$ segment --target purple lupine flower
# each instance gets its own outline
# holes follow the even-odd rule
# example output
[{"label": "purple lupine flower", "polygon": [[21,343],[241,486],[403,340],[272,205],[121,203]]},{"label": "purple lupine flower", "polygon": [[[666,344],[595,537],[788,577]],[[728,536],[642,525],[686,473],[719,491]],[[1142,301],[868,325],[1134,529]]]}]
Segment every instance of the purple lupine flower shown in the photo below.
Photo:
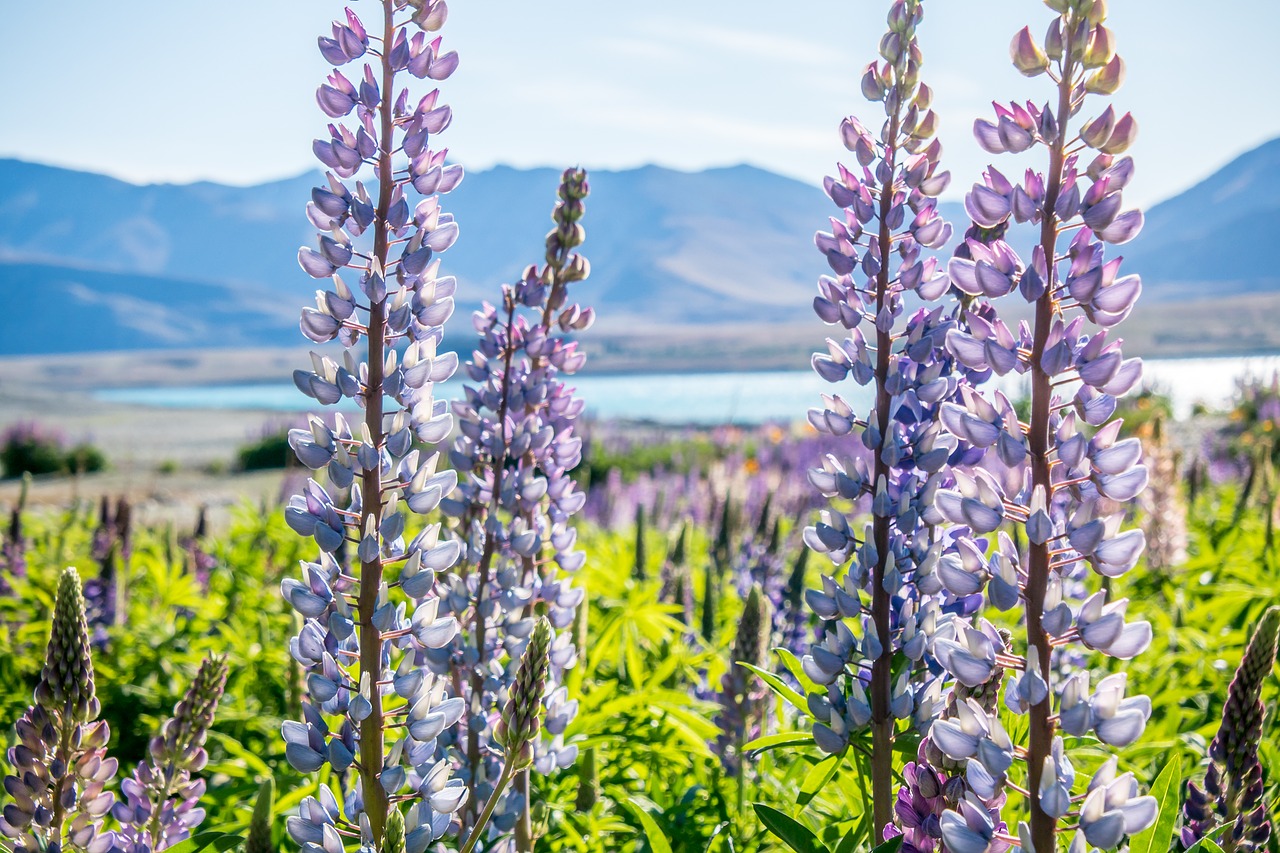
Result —
[{"label": "purple lupine flower", "polygon": [[[545,614],[552,631],[546,707],[546,737],[534,742],[533,769],[544,774],[569,766],[576,759],[577,745],[565,745],[562,737],[578,708],[561,685],[564,671],[576,663],[577,653],[570,629],[584,594],[569,578],[584,562],[570,519],[583,509],[586,497],[568,473],[580,463],[582,442],[574,430],[584,404],[563,381],[581,368],[585,358],[569,335],[592,325],[594,310],[568,301],[569,286],[588,277],[587,259],[573,250],[585,239],[581,219],[589,189],[585,171],[572,168],[563,172],[543,267],[530,266],[520,280],[503,288],[501,306],[487,305],[473,316],[480,343],[465,368],[472,383],[453,407],[460,428],[449,458],[459,475],[457,487],[441,506],[456,519],[457,546],[464,552],[463,569],[450,574],[443,607],[464,625],[452,643],[427,654],[430,665],[441,675],[462,666],[473,674],[459,689],[469,708],[458,746],[464,757],[462,776],[477,792],[461,819],[466,830],[477,825],[480,806],[499,794],[492,781],[498,779],[505,753],[492,745],[499,711],[514,682],[516,662],[534,626],[534,607]],[[530,832],[527,777],[495,810],[491,836],[513,829],[526,840]],[[441,741],[442,757],[453,744]]]},{"label": "purple lupine flower", "polygon": [[79,577],[74,568],[67,568],[60,577],[46,660],[32,705],[17,724],[18,743],[7,754],[14,774],[5,778],[3,786],[11,798],[0,815],[0,834],[14,841],[13,853],[55,853],[67,847],[92,853],[106,853],[112,846],[112,834],[102,832],[102,818],[111,810],[114,797],[105,787],[115,774],[118,762],[105,756],[110,733],[107,723],[96,719],[101,707],[96,697],[89,635]]},{"label": "purple lupine flower", "polygon": [[[955,321],[940,307],[919,309],[901,322],[907,300],[938,300],[949,286],[935,259],[923,253],[946,245],[952,229],[937,212],[937,197],[948,185],[949,173],[938,169],[942,145],[934,138],[938,119],[930,107],[931,89],[919,80],[921,53],[915,34],[924,12],[919,0],[896,0],[888,15],[889,31],[881,42],[882,63],[870,63],[861,81],[867,100],[883,102],[886,119],[878,137],[851,116],[840,125],[843,141],[859,162],[853,170],[842,165],[824,187],[841,212],[814,240],[835,274],[821,278],[814,311],[827,323],[843,327],[847,338],[827,340],[827,352],[813,356],[813,369],[833,384],[849,377],[876,392],[871,412],[856,413],[839,394],[824,395],[822,407],[810,410],[809,422],[818,432],[845,437],[845,446],[865,448],[866,454],[830,454],[808,473],[811,484],[833,504],[805,534],[806,544],[839,567],[852,560],[843,576],[824,575],[821,589],[808,592],[809,607],[828,624],[823,641],[812,645],[802,664],[823,691],[810,695],[815,740],[824,751],[843,752],[855,730],[871,726],[874,837],[882,838],[893,817],[892,745],[896,720],[927,720],[936,707],[928,680],[907,673],[923,669],[928,636],[940,615],[934,569],[938,554],[931,527],[939,520],[930,504],[959,448],[936,424],[937,406],[954,395],[960,382],[941,344]],[[873,518],[865,533],[854,530],[843,508],[851,501],[868,504]],[[856,636],[845,620],[860,626]]]},{"label": "purple lupine flower", "polygon": [[[289,651],[305,670],[309,697],[301,720],[283,724],[287,758],[298,771],[313,772],[328,764],[344,796],[341,806],[327,783],[304,801],[287,826],[292,839],[308,849],[341,847],[344,832],[374,852],[383,848],[391,802],[412,802],[405,816],[404,843],[407,853],[420,853],[449,831],[469,793],[438,754],[437,740],[463,716],[464,700],[448,696],[450,681],[424,668],[425,652],[450,645],[459,627],[437,596],[435,575],[456,563],[460,548],[441,536],[438,522],[410,535],[407,514],[430,514],[455,485],[455,472],[439,469],[439,452],[430,452],[452,429],[452,416],[432,390],[456,368],[456,356],[442,350],[443,325],[453,311],[454,278],[440,275],[438,255],[455,243],[458,227],[439,199],[457,185],[463,173],[434,142],[452,118],[437,89],[413,103],[396,79],[403,71],[418,79],[445,80],[456,66],[456,54],[442,52],[438,31],[448,14],[443,0],[387,0],[371,30],[350,9],[318,43],[323,56],[337,68],[364,59],[356,84],[337,70],[316,93],[321,108],[334,122],[312,150],[329,169],[326,185],[313,189],[306,213],[318,232],[315,245],[298,251],[301,268],[326,285],[302,315],[301,332],[317,344],[336,340],[345,348],[341,361],[313,352],[311,369],[294,371],[296,387],[326,406],[348,397],[363,410],[355,427],[336,414],[331,426],[316,416],[288,437],[301,463],[317,473],[286,508],[286,521],[298,534],[314,538],[320,555],[281,585],[284,596],[305,620]],[[359,178],[372,167],[372,183]]]},{"label": "purple lupine flower", "polygon": [[[974,758],[980,750],[987,756],[1008,755],[1011,763],[1011,743],[998,719],[999,691],[1003,678],[1003,667],[998,664],[982,671],[988,676],[972,686],[958,679],[950,686],[944,708],[920,743],[916,761],[908,763],[895,807],[896,826],[889,828],[888,835],[904,835],[903,848],[908,853],[929,853],[943,849],[962,849],[966,842],[974,844],[975,824],[985,849],[998,853],[1010,846],[1002,837],[1008,833],[999,813],[1005,801],[1003,773],[992,776]],[[1004,649],[1008,636],[985,624],[982,635],[995,651]],[[947,811],[964,813],[965,819],[956,822],[954,814],[944,822]]]},{"label": "purple lupine flower", "polygon": [[[1130,774],[1115,778],[1113,765],[1103,766],[1084,798],[1071,794],[1076,776],[1059,731],[1123,747],[1137,739],[1151,710],[1147,697],[1127,696],[1123,673],[1090,685],[1087,671],[1064,674],[1053,670],[1054,650],[1071,643],[1121,659],[1133,658],[1150,644],[1151,625],[1125,617],[1125,604],[1100,592],[1073,606],[1071,587],[1086,565],[1105,577],[1119,577],[1135,565],[1144,547],[1141,530],[1120,530],[1124,514],[1113,510],[1139,494],[1147,479],[1138,439],[1120,439],[1115,400],[1140,381],[1141,361],[1124,357],[1112,330],[1129,314],[1142,287],[1138,276],[1119,274],[1119,259],[1104,259],[1104,244],[1127,242],[1142,224],[1140,211],[1122,211],[1121,193],[1133,174],[1132,159],[1122,155],[1137,127],[1129,115],[1117,119],[1110,106],[1079,128],[1080,139],[1098,154],[1082,164],[1070,125],[1090,94],[1108,94],[1117,88],[1123,67],[1105,25],[1105,5],[1081,0],[1050,3],[1057,12],[1042,51],[1027,29],[1014,36],[1014,63],[1028,77],[1048,72],[1056,84],[1057,103],[996,105],[995,121],[979,119],[974,134],[988,153],[1021,152],[1042,144],[1049,152],[1049,169],[1012,182],[992,166],[965,199],[973,226],[998,238],[966,240],[967,253],[948,262],[950,282],[976,305],[967,314],[968,328],[949,331],[946,345],[970,369],[1029,376],[1031,391],[1030,422],[1021,423],[1006,398],[969,392],[943,407],[943,423],[956,438],[986,450],[986,466],[956,472],[956,487],[937,492],[937,508],[945,519],[966,529],[956,539],[957,556],[938,578],[954,595],[985,592],[988,603],[1001,610],[1023,609],[1026,638],[1014,638],[1005,656],[994,662],[975,648],[934,647],[935,656],[957,680],[969,684],[997,661],[1010,670],[1002,694],[1008,709],[1029,716],[1029,743],[1017,755],[1027,765],[1030,821],[1019,826],[1018,842],[1024,850],[1053,851],[1059,822],[1081,799],[1079,826],[1084,843],[1106,849],[1154,821],[1154,799],[1138,796]],[[985,836],[972,808],[963,804],[942,821],[966,848]],[[994,303],[1014,293],[1035,308],[1034,320],[1014,332],[998,319]],[[1002,237],[1009,222],[1039,225],[1041,239],[1024,260]],[[1005,750],[975,753],[976,775],[998,779],[1008,767]],[[1002,531],[994,543],[981,537],[1016,524],[1025,553]],[[956,624],[952,635],[974,637],[972,625]],[[931,738],[950,730],[935,722]]]},{"label": "purple lupine flower", "polygon": [[1203,786],[1190,783],[1184,809],[1186,821],[1181,836],[1184,847],[1189,848],[1220,824],[1230,828],[1218,841],[1225,852],[1265,850],[1272,831],[1266,805],[1263,801],[1263,769],[1258,752],[1266,710],[1261,700],[1261,688],[1274,667],[1280,628],[1280,608],[1272,607],[1264,615],[1254,631],[1242,660],[1229,687],[1221,726],[1208,751],[1209,762]]},{"label": "purple lupine flower", "polygon": [[111,812],[122,827],[115,834],[114,848],[125,853],[157,853],[187,839],[206,815],[198,803],[205,790],[205,780],[192,778],[207,764],[207,754],[203,746],[225,686],[227,666],[223,659],[206,658],[183,698],[175,707],[173,715],[149,744],[150,760],[139,764],[132,775],[121,782],[122,799]]}]

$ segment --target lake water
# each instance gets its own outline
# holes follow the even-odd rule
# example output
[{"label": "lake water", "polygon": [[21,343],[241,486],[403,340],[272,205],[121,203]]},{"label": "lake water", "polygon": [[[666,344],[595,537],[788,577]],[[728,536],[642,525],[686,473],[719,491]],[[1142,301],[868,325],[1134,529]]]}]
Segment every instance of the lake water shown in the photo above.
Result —
[{"label": "lake water", "polygon": [[[837,390],[856,410],[868,407],[871,395],[848,380],[834,387],[807,370],[700,374],[639,374],[577,377],[572,383],[587,402],[587,413],[598,418],[642,419],[670,423],[752,423],[777,420],[802,420],[807,410],[819,403],[819,395]],[[1177,417],[1185,417],[1197,402],[1220,408],[1231,398],[1238,380],[1251,376],[1268,378],[1280,370],[1280,354],[1263,356],[1145,360],[1145,383],[1172,397]],[[100,400],[165,408],[210,409],[249,409],[301,413],[318,407],[289,383],[252,385],[111,389],[97,393]],[[1024,393],[1022,377],[1006,377],[997,384],[1012,397]],[[461,382],[451,381],[437,388],[437,398],[452,399],[461,396]]]}]

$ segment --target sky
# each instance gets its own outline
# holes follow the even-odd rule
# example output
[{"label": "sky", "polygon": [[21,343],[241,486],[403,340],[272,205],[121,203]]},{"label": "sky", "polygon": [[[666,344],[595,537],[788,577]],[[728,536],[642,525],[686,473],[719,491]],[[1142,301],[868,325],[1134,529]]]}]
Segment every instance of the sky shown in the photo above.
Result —
[{"label": "sky", "polygon": [[[690,170],[745,162],[816,185],[845,154],[836,131],[842,116],[856,114],[877,128],[884,114],[859,95],[858,81],[884,30],[885,0],[549,0],[453,0],[444,34],[446,47],[460,51],[461,68],[442,88],[455,120],[441,141],[468,168],[584,165],[589,168],[627,168],[649,163]],[[328,0],[222,0],[212,3],[5,0],[6,42],[0,67],[10,84],[0,105],[0,155],[94,171],[141,183],[205,180],[244,185],[295,175],[313,166],[309,145],[326,124],[312,96],[328,69],[314,45],[342,5]],[[1111,0],[1110,19],[1129,77],[1113,103],[1138,118],[1137,175],[1126,198],[1141,205],[1160,201],[1200,181],[1241,153],[1280,134],[1280,5],[1271,0],[1208,4],[1192,0]],[[934,89],[947,167],[958,177],[947,195],[958,198],[991,159],[971,140],[972,121],[991,112],[991,100],[1049,99],[1050,80],[1022,78],[1008,62],[1008,41],[1026,23],[1040,40],[1052,14],[1038,0],[928,0],[920,38],[925,57],[924,78]],[[368,18],[378,13],[373,0],[357,0],[353,7]]]}]

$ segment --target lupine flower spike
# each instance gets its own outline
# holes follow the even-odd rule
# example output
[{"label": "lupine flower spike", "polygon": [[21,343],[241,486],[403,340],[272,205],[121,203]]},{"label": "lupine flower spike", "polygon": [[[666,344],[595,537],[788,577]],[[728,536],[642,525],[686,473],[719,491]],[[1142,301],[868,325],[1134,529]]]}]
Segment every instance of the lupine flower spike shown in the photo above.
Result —
[{"label": "lupine flower spike", "polygon": [[0,819],[0,833],[14,841],[13,853],[58,853],[65,849],[97,853],[106,853],[113,847],[113,835],[102,831],[102,819],[111,809],[114,797],[105,787],[115,774],[118,762],[105,756],[110,733],[106,722],[97,720],[101,705],[96,697],[89,634],[79,576],[73,567],[61,573],[46,660],[35,694],[35,702],[17,723],[17,744],[9,750],[8,758],[15,775],[5,777],[4,787],[9,796]]},{"label": "lupine flower spike", "polygon": [[535,625],[517,668],[507,701],[495,730],[494,739],[503,749],[503,769],[468,841],[462,849],[462,853],[469,853],[473,849],[504,791],[516,772],[528,767],[534,759],[534,743],[540,730],[540,717],[548,672],[552,635],[550,624],[545,618],[540,618]]},{"label": "lupine flower spike", "polygon": [[[906,301],[934,301],[947,292],[947,279],[924,251],[945,246],[952,231],[937,210],[937,196],[949,185],[949,173],[938,170],[941,150],[930,88],[920,80],[921,53],[916,32],[924,13],[920,0],[898,0],[891,6],[880,52],[883,61],[870,63],[861,80],[866,99],[882,103],[886,118],[878,136],[852,116],[840,125],[843,142],[859,163],[825,180],[826,192],[842,212],[815,240],[835,275],[820,278],[814,309],[825,322],[842,327],[846,338],[827,340],[827,352],[813,356],[814,370],[833,384],[849,378],[875,391],[872,410],[856,414],[840,394],[823,395],[823,406],[809,411],[809,422],[822,433],[850,437],[845,456],[829,455],[809,475],[810,482],[834,505],[804,534],[807,545],[846,571],[823,576],[821,590],[810,590],[806,600],[826,626],[824,638],[802,659],[806,672],[821,688],[809,698],[816,742],[825,752],[841,752],[869,726],[874,830],[878,841],[890,824],[894,804],[893,745],[897,720],[931,719],[937,709],[935,685],[910,673],[922,669],[927,639],[939,615],[928,580],[937,556],[932,533],[932,495],[942,486],[945,466],[959,452],[954,440],[939,433],[936,406],[956,393],[957,382],[942,344],[953,321],[941,308],[920,308],[902,323]],[[869,502],[873,520],[864,533],[853,530],[845,510],[849,502]]]},{"label": "lupine flower spike", "polygon": [[[441,206],[441,196],[457,186],[464,172],[435,141],[452,118],[437,89],[413,101],[399,82],[405,73],[419,80],[444,81],[459,62],[436,35],[448,16],[444,0],[384,0],[371,28],[349,9],[318,42],[321,55],[336,68],[315,93],[320,109],[334,121],[312,150],[328,170],[325,184],[313,189],[306,215],[318,231],[316,243],[297,254],[301,268],[324,285],[301,319],[302,334],[320,345],[336,339],[345,350],[340,360],[313,352],[311,369],[294,371],[295,385],[325,406],[347,397],[364,412],[354,428],[340,413],[290,432],[289,440],[302,464],[318,473],[286,509],[286,521],[298,534],[313,538],[320,554],[282,584],[283,595],[305,620],[289,650],[305,671],[308,696],[302,720],[285,722],[286,757],[295,768],[309,774],[328,764],[343,801],[326,780],[286,824],[291,837],[309,851],[341,849],[344,834],[374,853],[384,844],[392,802],[404,806],[406,853],[419,853],[448,832],[469,793],[437,749],[438,738],[462,718],[465,702],[446,693],[451,681],[423,667],[427,651],[449,646],[459,630],[436,593],[436,573],[454,566],[460,548],[431,523],[406,542],[408,514],[431,514],[457,481],[453,470],[439,470],[439,454],[430,448],[448,436],[453,422],[445,402],[434,398],[433,387],[453,374],[458,358],[442,349],[443,324],[452,313],[456,279],[441,274],[437,256],[455,243],[459,226]],[[350,80],[341,68],[359,60],[363,67]]]},{"label": "lupine flower spike", "polygon": [[[955,617],[935,635],[933,654],[958,682],[973,688],[1005,669],[1003,698],[1008,710],[1027,717],[1027,744],[1013,744],[995,717],[974,706],[961,718],[934,722],[929,739],[951,759],[965,764],[965,776],[974,790],[994,790],[1016,773],[1024,778],[1030,814],[1015,836],[1005,833],[982,803],[967,798],[940,818],[942,842],[955,853],[978,853],[996,844],[1017,844],[1028,853],[1053,853],[1062,819],[1078,813],[1078,843],[1109,850],[1153,822],[1156,802],[1139,794],[1132,774],[1117,775],[1115,761],[1104,762],[1082,795],[1074,793],[1075,771],[1063,737],[1092,735],[1109,746],[1124,747],[1139,739],[1152,708],[1148,697],[1127,695],[1123,671],[1091,684],[1088,670],[1057,668],[1073,645],[1124,660],[1141,653],[1152,640],[1149,623],[1125,619],[1126,600],[1110,601],[1105,590],[1080,599],[1089,567],[1105,578],[1118,578],[1136,565],[1144,545],[1141,530],[1121,530],[1123,507],[1142,491],[1147,479],[1138,438],[1120,439],[1115,400],[1139,383],[1141,360],[1124,358],[1114,329],[1130,312],[1142,288],[1138,275],[1119,276],[1120,259],[1105,260],[1104,245],[1128,242],[1144,221],[1138,210],[1122,210],[1122,191],[1133,175],[1133,159],[1123,155],[1137,132],[1133,118],[1105,107],[1074,129],[1072,119],[1084,111],[1089,96],[1114,93],[1124,75],[1102,0],[1045,0],[1056,14],[1041,46],[1026,28],[1014,37],[1010,53],[1021,74],[1052,79],[1055,97],[1049,104],[997,104],[994,120],[979,119],[974,126],[979,145],[992,154],[1046,148],[1047,171],[1028,170],[1020,183],[991,167],[964,200],[973,225],[963,248],[948,264],[949,279],[970,306],[965,327],[948,331],[947,344],[955,358],[972,370],[1026,375],[1030,386],[1030,415],[1023,423],[1006,397],[966,391],[957,402],[943,404],[942,421],[955,437],[987,452],[981,468],[956,472],[956,488],[939,490],[936,504],[945,519],[961,527],[952,558],[937,573],[944,587],[958,596],[984,593],[997,610],[1021,610],[1023,630],[1006,647],[986,628]],[[996,315],[996,301],[1016,293],[1034,308],[1034,319],[1014,332]],[[1022,257],[1003,239],[1010,222],[1038,226],[1040,240]],[[1081,160],[1089,148],[1097,152],[1086,164]],[[1018,527],[1012,538],[1000,528]]]},{"label": "lupine flower spike", "polygon": [[[448,459],[459,475],[458,486],[441,505],[454,518],[463,558],[458,571],[450,573],[442,607],[460,621],[463,629],[452,643],[425,655],[429,664],[440,676],[463,667],[471,676],[459,684],[468,709],[464,724],[462,776],[472,788],[472,799],[460,817],[465,830],[474,826],[480,806],[492,802],[493,782],[499,777],[501,752],[490,747],[504,692],[511,690],[515,663],[533,628],[535,614],[544,614],[553,629],[546,734],[534,744],[533,770],[544,775],[571,765],[577,756],[577,745],[565,744],[562,735],[578,709],[563,686],[564,672],[575,665],[577,654],[570,629],[585,592],[571,580],[585,560],[571,522],[586,500],[569,473],[581,460],[582,442],[574,430],[584,404],[564,382],[586,361],[571,335],[592,325],[594,310],[569,301],[571,287],[587,278],[590,265],[576,250],[586,237],[581,221],[590,187],[584,170],[570,169],[562,173],[542,267],[529,266],[516,284],[504,286],[499,306],[486,303],[472,318],[481,338],[465,370],[470,383],[453,408],[460,429]],[[513,830],[522,849],[532,843],[527,772],[523,771],[503,802],[497,803],[491,829],[495,835]],[[441,755],[453,745],[442,738]]]},{"label": "lupine flower spike", "polygon": [[1280,608],[1272,607],[1266,612],[1255,630],[1229,688],[1221,726],[1209,748],[1209,764],[1202,787],[1190,782],[1184,809],[1186,821],[1181,837],[1185,847],[1189,848],[1220,824],[1228,829],[1217,841],[1225,853],[1249,853],[1266,849],[1272,831],[1267,808],[1263,798],[1263,768],[1258,752],[1266,710],[1261,700],[1262,686],[1274,669],[1280,625]]},{"label": "lupine flower spike", "polygon": [[132,776],[124,779],[120,786],[125,799],[115,805],[113,815],[122,827],[117,833],[117,847],[125,853],[157,853],[187,838],[205,817],[198,801],[205,791],[205,780],[193,778],[208,762],[203,746],[225,686],[227,666],[223,659],[210,658],[205,660],[190,687],[159,734],[150,743],[151,760],[139,765]]}]

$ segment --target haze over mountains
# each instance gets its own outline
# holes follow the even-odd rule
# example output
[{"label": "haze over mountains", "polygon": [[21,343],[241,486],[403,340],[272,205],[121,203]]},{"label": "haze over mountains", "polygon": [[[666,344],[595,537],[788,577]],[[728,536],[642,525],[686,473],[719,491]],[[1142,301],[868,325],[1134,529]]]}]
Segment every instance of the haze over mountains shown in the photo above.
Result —
[{"label": "haze over mountains", "polygon": [[[295,249],[314,240],[302,209],[317,176],[308,175],[247,188],[210,184],[138,186],[95,174],[0,159],[0,282],[5,310],[0,315],[0,356],[148,349],[298,346],[297,316],[316,285],[296,266]],[[744,326],[804,327],[820,346],[822,332],[810,312],[814,280],[826,267],[812,246],[812,235],[834,208],[819,189],[745,165],[687,173],[651,166],[632,170],[592,172],[586,224],[592,275],[580,298],[597,306],[601,336],[666,332],[669,341]],[[1148,351],[1245,351],[1280,346],[1269,316],[1280,319],[1280,274],[1271,258],[1269,232],[1280,219],[1280,139],[1243,155],[1199,185],[1148,210],[1144,234],[1122,249],[1127,269],[1142,273],[1145,291],[1129,335]],[[459,277],[458,345],[467,346],[466,314],[540,256],[559,171],[496,168],[470,174],[445,203],[462,225],[461,239],[444,257],[445,269]],[[960,204],[944,205],[948,219],[965,221]]]}]

